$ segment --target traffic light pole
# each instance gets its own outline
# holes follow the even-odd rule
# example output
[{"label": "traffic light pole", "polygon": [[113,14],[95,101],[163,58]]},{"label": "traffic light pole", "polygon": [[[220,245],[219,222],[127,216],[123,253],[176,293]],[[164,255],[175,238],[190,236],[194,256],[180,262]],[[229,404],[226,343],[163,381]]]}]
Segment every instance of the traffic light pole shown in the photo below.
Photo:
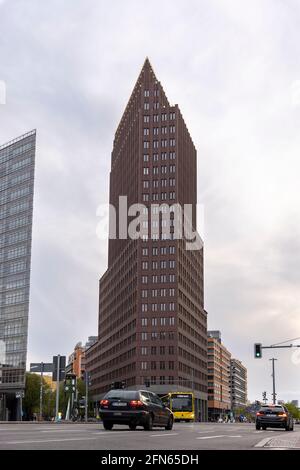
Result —
[{"label": "traffic light pole", "polygon": [[40,389],[40,414],[39,412],[40,417],[40,421],[42,421],[42,416],[43,398],[43,378],[44,364],[45,363],[41,362],[41,372]]},{"label": "traffic light pole", "polygon": [[60,376],[60,355],[58,355],[57,358],[57,371],[56,394],[56,422],[60,421],[59,420],[59,415],[58,417],[59,409],[59,388],[60,380],[59,382]]},{"label": "traffic light pole", "polygon": [[88,420],[88,384],[89,380],[88,376],[88,372],[89,371],[85,370],[85,421],[87,424]]},{"label": "traffic light pole", "polygon": [[275,406],[276,402],[276,398],[275,381],[275,361],[278,359],[272,358],[268,360],[272,361],[272,371],[273,387],[273,394],[272,392],[273,399],[273,403]]}]

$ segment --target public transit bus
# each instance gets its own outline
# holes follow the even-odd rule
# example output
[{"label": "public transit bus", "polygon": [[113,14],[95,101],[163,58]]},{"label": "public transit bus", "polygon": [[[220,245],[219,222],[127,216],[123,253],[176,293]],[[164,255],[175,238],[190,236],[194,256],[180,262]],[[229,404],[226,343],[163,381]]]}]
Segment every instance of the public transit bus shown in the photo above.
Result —
[{"label": "public transit bus", "polygon": [[174,420],[178,421],[182,420],[187,422],[195,420],[195,405],[194,394],[191,392],[169,392],[168,394],[162,397],[162,400],[174,414]]}]

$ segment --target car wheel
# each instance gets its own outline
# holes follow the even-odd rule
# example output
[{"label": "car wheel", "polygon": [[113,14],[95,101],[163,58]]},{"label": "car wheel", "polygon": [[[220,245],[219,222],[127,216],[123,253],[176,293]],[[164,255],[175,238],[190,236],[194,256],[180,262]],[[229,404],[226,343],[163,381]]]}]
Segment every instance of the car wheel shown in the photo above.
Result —
[{"label": "car wheel", "polygon": [[136,430],[136,424],[129,424],[130,431],[131,429],[132,431]]},{"label": "car wheel", "polygon": [[256,424],[256,430],[260,430],[260,425]]},{"label": "car wheel", "polygon": [[262,426],[262,430],[266,431],[265,430],[268,428],[266,426]]},{"label": "car wheel", "polygon": [[144,426],[144,430],[149,431],[151,431],[153,427],[153,419],[152,415],[149,415],[147,420]]},{"label": "car wheel", "polygon": [[172,416],[170,416],[167,426],[165,426],[165,430],[172,430],[173,426],[173,420]]},{"label": "car wheel", "polygon": [[113,426],[113,423],[108,422],[104,421],[103,422],[103,426],[105,430],[112,430]]}]

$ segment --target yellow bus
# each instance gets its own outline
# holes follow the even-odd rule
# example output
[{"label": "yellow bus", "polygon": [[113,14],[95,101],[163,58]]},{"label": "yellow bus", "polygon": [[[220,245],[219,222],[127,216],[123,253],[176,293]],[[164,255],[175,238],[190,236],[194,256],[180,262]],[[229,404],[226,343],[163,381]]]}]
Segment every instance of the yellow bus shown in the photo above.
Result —
[{"label": "yellow bus", "polygon": [[162,397],[162,401],[170,408],[174,415],[174,418],[177,422],[182,420],[188,422],[195,421],[195,405],[194,394],[191,392],[169,392],[168,394]]}]

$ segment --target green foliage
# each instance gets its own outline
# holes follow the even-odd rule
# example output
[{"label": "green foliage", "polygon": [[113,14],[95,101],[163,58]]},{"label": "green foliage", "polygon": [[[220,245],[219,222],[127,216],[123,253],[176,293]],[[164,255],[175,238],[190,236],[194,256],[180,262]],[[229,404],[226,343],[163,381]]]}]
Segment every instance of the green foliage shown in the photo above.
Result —
[{"label": "green foliage", "polygon": [[299,410],[293,403],[289,402],[287,403],[285,403],[285,405],[286,407],[293,416],[294,419],[300,419],[300,412]]}]

